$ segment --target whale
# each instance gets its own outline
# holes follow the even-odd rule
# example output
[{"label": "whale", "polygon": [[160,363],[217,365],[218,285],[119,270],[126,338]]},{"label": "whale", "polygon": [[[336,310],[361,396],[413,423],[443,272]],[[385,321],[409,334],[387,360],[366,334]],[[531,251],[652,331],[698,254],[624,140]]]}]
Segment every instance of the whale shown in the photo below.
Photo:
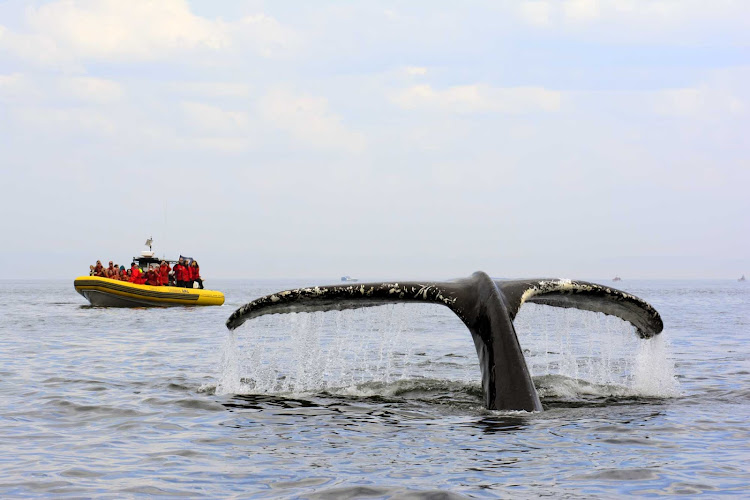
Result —
[{"label": "whale", "polygon": [[396,303],[434,303],[447,307],[457,315],[469,330],[476,349],[481,373],[484,402],[487,409],[538,412],[543,410],[515,330],[513,322],[523,303],[534,303],[563,308],[575,308],[618,317],[634,326],[636,334],[643,339],[651,338],[663,331],[663,322],[658,312],[647,302],[635,296],[614,288],[589,282],[565,279],[494,280],[486,272],[479,271],[466,278],[443,282],[418,281],[344,284],[327,286],[306,287],[281,291],[253,300],[233,312],[226,322],[227,329],[234,330],[247,321],[264,315],[354,309]]}]

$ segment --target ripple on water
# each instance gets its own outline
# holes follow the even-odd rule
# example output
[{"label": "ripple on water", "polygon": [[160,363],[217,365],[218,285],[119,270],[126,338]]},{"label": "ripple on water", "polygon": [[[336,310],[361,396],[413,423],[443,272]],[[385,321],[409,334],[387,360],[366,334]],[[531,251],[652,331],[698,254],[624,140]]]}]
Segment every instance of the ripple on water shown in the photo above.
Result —
[{"label": "ripple on water", "polygon": [[[132,497],[137,496],[339,498],[370,495],[403,498],[522,497],[552,496],[609,498],[630,495],[743,495],[750,488],[747,374],[749,354],[746,339],[750,292],[721,284],[638,284],[631,290],[656,304],[667,324],[663,345],[641,343],[629,328],[602,318],[526,307],[519,321],[519,336],[547,411],[536,414],[489,411],[483,408],[480,377],[473,345],[461,321],[444,309],[396,307],[254,320],[230,336],[222,325],[232,307],[185,310],[116,310],[79,308],[62,297],[75,293],[66,285],[0,285],[9,297],[19,298],[14,305],[0,304],[0,397],[0,496]],[[227,302],[235,304],[288,285],[226,283]],[[669,393],[670,371],[679,379],[679,392]]]}]

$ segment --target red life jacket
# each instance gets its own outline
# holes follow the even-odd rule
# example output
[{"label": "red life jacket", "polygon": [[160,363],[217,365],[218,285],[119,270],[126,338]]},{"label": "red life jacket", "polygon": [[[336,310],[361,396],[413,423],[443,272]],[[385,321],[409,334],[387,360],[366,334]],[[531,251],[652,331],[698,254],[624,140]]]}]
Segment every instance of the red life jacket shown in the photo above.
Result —
[{"label": "red life jacket", "polygon": [[169,267],[165,264],[164,264],[160,266],[159,271],[160,283],[163,285],[167,285],[169,280],[168,277],[169,271]]},{"label": "red life jacket", "polygon": [[194,280],[201,279],[200,276],[199,266],[192,266],[190,267],[191,273],[191,279]]},{"label": "red life jacket", "polygon": [[158,286],[161,284],[160,281],[160,274],[153,270],[149,270],[146,274],[146,284],[152,286]]},{"label": "red life jacket", "polygon": [[174,266],[175,278],[178,281],[186,281],[190,278],[188,276],[186,267],[183,265],[178,263]]}]

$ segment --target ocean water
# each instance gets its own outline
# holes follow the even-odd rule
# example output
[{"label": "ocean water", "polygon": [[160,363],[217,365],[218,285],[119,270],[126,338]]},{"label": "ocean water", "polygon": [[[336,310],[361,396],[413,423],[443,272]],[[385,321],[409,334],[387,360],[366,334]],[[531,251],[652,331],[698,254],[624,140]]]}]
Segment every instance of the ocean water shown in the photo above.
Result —
[{"label": "ocean water", "polygon": [[750,496],[750,284],[733,281],[623,281],[617,286],[652,303],[664,318],[665,332],[653,340],[640,340],[626,322],[594,313],[525,304],[515,323],[545,410],[539,413],[489,411],[483,408],[478,364],[469,332],[449,310],[435,305],[395,305],[352,311],[260,317],[230,334],[223,322],[239,305],[270,292],[312,283],[301,281],[208,281],[228,297],[224,307],[156,309],[91,309],[69,281],[0,281],[0,498],[12,497],[371,498],[555,497],[574,498],[636,496]]}]

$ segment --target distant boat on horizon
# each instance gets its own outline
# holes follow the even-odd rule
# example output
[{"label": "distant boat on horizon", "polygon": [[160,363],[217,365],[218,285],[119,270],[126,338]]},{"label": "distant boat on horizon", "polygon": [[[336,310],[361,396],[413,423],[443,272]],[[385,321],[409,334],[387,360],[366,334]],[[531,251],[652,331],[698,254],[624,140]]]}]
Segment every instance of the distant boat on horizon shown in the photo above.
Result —
[{"label": "distant boat on horizon", "polygon": [[623,280],[619,277],[619,276],[615,276],[612,280],[614,282],[618,282]]},{"label": "distant boat on horizon", "polygon": [[738,280],[738,282],[742,282],[746,281],[745,275],[743,274]]},{"label": "distant boat on horizon", "polygon": [[357,278],[353,278],[347,275],[348,276],[342,276],[341,279],[342,282],[357,282],[358,280]]}]

